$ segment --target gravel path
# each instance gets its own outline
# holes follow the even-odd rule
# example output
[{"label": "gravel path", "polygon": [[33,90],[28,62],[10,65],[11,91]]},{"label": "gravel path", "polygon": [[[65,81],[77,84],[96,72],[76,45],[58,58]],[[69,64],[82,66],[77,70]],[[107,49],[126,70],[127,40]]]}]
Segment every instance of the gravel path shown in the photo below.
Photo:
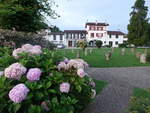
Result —
[{"label": "gravel path", "polygon": [[105,87],[101,93],[102,94],[97,95],[96,100],[87,107],[83,113],[123,113],[127,112],[128,105],[129,103],[129,99],[132,94],[132,92],[133,88],[137,87],[142,88],[149,88],[150,86],[150,67],[131,67],[129,68],[91,68],[87,70],[87,73],[92,77],[95,79],[100,80],[104,80],[108,82],[109,84],[106,88]]}]

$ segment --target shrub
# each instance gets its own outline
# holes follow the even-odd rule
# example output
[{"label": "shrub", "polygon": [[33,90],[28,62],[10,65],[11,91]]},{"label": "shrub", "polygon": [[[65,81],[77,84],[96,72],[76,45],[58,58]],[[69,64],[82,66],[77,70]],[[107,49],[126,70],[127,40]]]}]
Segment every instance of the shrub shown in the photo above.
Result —
[{"label": "shrub", "polygon": [[98,40],[96,42],[96,46],[99,48],[101,48],[103,43],[102,41]]},{"label": "shrub", "polygon": [[44,39],[42,34],[31,33],[21,32],[9,30],[6,30],[0,29],[0,45],[1,47],[5,46],[4,47],[6,46],[9,47],[11,46],[13,48],[17,48],[24,44],[28,43],[34,45],[39,45],[43,47],[44,48],[52,49],[56,47],[54,44],[45,39]]},{"label": "shrub", "polygon": [[105,45],[104,47],[109,48],[113,47],[110,45]]},{"label": "shrub", "polygon": [[134,95],[131,99],[130,101],[130,105],[129,109],[130,113],[149,113],[150,111],[150,90],[146,90],[137,88],[135,89],[134,90]]},{"label": "shrub", "polygon": [[11,60],[4,58],[6,57],[1,57],[1,60],[9,60],[4,62],[5,65],[1,65],[4,71],[4,76],[0,76],[0,113],[57,113],[80,113],[91,100],[91,99],[95,97],[96,92],[95,92],[93,84],[93,80],[87,76],[83,69],[87,66],[87,63],[80,59],[74,59],[70,60],[66,59],[63,62],[63,59],[51,51],[43,48],[42,53],[38,54],[30,54],[30,51],[28,50],[31,46],[27,46],[22,46],[22,48],[26,50],[21,53],[17,53],[19,57],[15,58],[9,53],[5,56],[9,56]]},{"label": "shrub", "polygon": [[128,43],[126,42],[122,43],[124,44],[119,44],[119,48],[127,48],[128,47]]},{"label": "shrub", "polygon": [[150,53],[147,53],[147,58],[146,58],[149,63],[150,61]]},{"label": "shrub", "polygon": [[83,49],[84,51],[85,49],[88,45],[87,41],[85,40],[79,40],[77,43],[77,47],[79,47]]}]

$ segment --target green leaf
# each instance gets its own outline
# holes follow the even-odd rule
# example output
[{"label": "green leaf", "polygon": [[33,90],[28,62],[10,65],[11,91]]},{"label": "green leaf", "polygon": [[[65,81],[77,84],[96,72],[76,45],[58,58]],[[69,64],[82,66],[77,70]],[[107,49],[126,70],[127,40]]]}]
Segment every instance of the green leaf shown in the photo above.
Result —
[{"label": "green leaf", "polygon": [[50,87],[52,84],[50,81],[48,82],[47,82],[45,87],[46,89]]},{"label": "green leaf", "polygon": [[21,107],[21,104],[14,104],[14,108],[13,109],[14,113],[17,113],[17,110],[18,112]]}]

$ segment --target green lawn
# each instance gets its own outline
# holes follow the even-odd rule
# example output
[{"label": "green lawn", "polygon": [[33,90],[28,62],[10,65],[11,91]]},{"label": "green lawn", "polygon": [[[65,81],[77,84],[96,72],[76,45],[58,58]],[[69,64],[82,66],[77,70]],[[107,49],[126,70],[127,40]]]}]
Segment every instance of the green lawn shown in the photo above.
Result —
[{"label": "green lawn", "polygon": [[105,86],[106,88],[106,86],[108,83],[104,81],[96,80],[93,81],[96,83],[96,93],[98,94],[102,91]]},{"label": "green lawn", "polygon": [[[134,54],[132,53],[130,48],[128,48],[126,49],[126,53],[123,57],[121,54],[121,49],[119,48],[115,48],[115,49],[110,60],[108,61],[105,60],[105,55],[104,57],[105,52],[110,51],[111,51],[111,48],[103,48],[99,49],[93,49],[93,50],[92,54],[88,54],[86,57],[81,49],[80,51],[81,55],[81,58],[88,62],[88,64],[92,67],[126,67],[143,66],[150,66],[150,62],[145,64],[141,64],[139,61],[139,59],[137,59],[135,53]],[[74,50],[74,51],[67,49],[69,50],[57,50],[57,52],[56,53],[62,56],[69,58],[76,58],[76,54],[77,50]],[[136,49],[136,52],[144,52],[144,49]],[[150,49],[148,49],[148,52],[150,52]]]},{"label": "green lawn", "polygon": [[129,108],[130,113],[150,113],[150,90],[141,89],[139,88],[135,88],[133,92],[133,95],[130,101],[130,105]]}]

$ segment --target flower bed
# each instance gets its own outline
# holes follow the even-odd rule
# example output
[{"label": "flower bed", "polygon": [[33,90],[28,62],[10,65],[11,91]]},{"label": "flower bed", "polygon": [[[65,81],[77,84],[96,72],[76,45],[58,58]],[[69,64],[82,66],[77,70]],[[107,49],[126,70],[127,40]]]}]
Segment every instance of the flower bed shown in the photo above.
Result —
[{"label": "flower bed", "polygon": [[[1,72],[0,82],[0,113],[47,113],[45,112],[52,113],[80,113],[90,101],[94,98],[96,94],[94,81],[89,77],[87,75],[83,70],[89,65],[81,59],[72,59],[70,60],[66,58],[64,60],[57,55],[50,51],[45,49],[44,50],[39,46],[35,46],[28,44],[26,44],[12,52],[12,55],[8,54],[5,56],[0,56],[1,65],[0,72],[3,68],[3,72]],[[62,60],[60,63],[60,58]]]}]

